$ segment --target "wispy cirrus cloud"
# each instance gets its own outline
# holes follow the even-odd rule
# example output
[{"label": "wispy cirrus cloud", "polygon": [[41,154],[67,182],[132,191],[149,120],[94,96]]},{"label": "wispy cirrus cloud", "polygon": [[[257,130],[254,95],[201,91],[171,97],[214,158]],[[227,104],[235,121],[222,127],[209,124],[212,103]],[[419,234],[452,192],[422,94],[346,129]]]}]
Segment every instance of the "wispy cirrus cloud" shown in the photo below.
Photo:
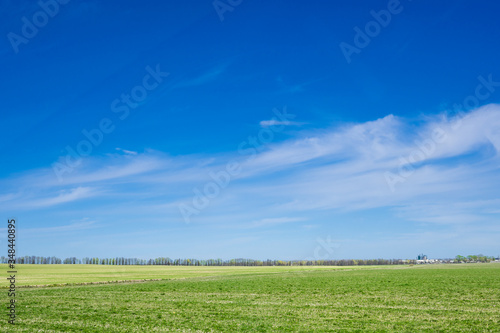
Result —
[{"label": "wispy cirrus cloud", "polygon": [[192,87],[201,85],[205,84],[214,80],[224,73],[226,69],[227,65],[221,65],[213,68],[195,77],[189,78],[184,79],[178,82],[174,86],[174,88],[179,88]]},{"label": "wispy cirrus cloud", "polygon": [[115,147],[115,150],[120,151],[126,154],[131,155],[135,155],[139,154],[135,151],[128,150],[117,147],[116,149]]},{"label": "wispy cirrus cloud", "polygon": [[304,123],[292,121],[284,121],[273,119],[269,120],[264,120],[259,122],[260,126],[266,128],[266,127],[277,126],[282,126],[280,125],[289,126],[300,126],[304,124]]},{"label": "wispy cirrus cloud", "polygon": [[62,204],[84,199],[94,196],[99,192],[95,188],[87,187],[77,187],[67,190],[61,190],[58,195],[50,197],[34,199],[35,200],[29,200],[23,203],[24,208],[43,208]]},{"label": "wispy cirrus cloud", "polygon": [[276,218],[265,218],[255,221],[251,222],[248,226],[248,227],[253,228],[278,225],[288,223],[303,221],[305,220],[304,218],[292,217],[278,217]]},{"label": "wispy cirrus cloud", "polygon": [[[233,152],[211,156],[203,155],[170,156],[160,152],[151,151],[135,154],[113,154],[87,159],[61,184],[45,169],[28,172],[16,178],[15,184],[22,184],[23,191],[14,191],[12,182],[1,195],[5,205],[35,209],[62,205],[66,208],[88,209],[98,216],[112,212],[126,221],[131,212],[147,215],[149,219],[178,224],[183,222],[176,207],[182,202],[190,203],[196,193],[201,193],[198,198],[202,203],[204,186],[232,160],[240,161],[245,168],[210,202],[210,207],[193,220],[198,223],[220,225],[228,224],[256,229],[308,220],[320,225],[326,223],[325,212],[331,215],[382,209],[395,219],[402,219],[408,222],[453,225],[490,221],[498,206],[494,203],[498,192],[496,185],[500,179],[500,154],[496,147],[497,134],[500,123],[500,106],[490,105],[471,112],[461,119],[437,115],[415,122],[390,115],[370,122],[345,124],[333,128],[304,130],[291,139],[266,145],[249,158]],[[388,171],[397,174],[410,165],[413,171],[391,191],[385,175]],[[451,211],[445,207],[457,202],[468,202],[481,199],[486,204]],[[442,135],[440,142],[432,141],[436,127]],[[408,160],[419,151],[419,160],[409,165]]]},{"label": "wispy cirrus cloud", "polygon": [[84,218],[79,221],[73,221],[69,224],[56,226],[52,227],[28,228],[23,229],[23,236],[28,235],[36,235],[42,233],[51,233],[49,234],[60,233],[75,232],[84,230],[93,229],[99,227],[95,220],[91,220],[87,218]]}]

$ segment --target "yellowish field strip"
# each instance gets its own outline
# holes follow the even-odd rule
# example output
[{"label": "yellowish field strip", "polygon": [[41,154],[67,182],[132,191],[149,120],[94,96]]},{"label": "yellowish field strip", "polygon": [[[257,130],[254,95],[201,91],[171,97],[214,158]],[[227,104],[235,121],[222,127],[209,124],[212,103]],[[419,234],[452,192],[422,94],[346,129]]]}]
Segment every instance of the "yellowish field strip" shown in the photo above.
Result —
[{"label": "yellowish field strip", "polygon": [[[402,266],[345,266],[341,267],[319,266],[298,267],[268,266],[261,267],[245,266],[152,266],[131,266],[77,265],[36,265],[22,264],[16,266],[16,287],[29,286],[63,284],[77,284],[91,282],[109,282],[137,280],[175,279],[184,278],[247,274],[267,274],[316,270],[361,269],[383,267],[402,268]],[[5,279],[1,279],[0,287],[7,287],[9,282]],[[6,263],[0,266],[0,271],[6,272],[8,269]]]}]

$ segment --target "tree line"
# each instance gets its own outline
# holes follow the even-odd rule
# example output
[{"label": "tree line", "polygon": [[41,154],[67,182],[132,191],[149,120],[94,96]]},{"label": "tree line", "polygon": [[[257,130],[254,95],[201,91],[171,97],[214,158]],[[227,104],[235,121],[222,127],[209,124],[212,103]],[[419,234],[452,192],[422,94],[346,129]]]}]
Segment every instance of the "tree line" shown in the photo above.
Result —
[{"label": "tree line", "polygon": [[[273,260],[269,259],[265,260],[243,259],[244,258],[226,260],[220,259],[208,259],[204,260],[192,259],[173,259],[166,257],[160,257],[153,259],[126,258],[122,257],[109,258],[87,257],[80,259],[73,257],[62,259],[56,257],[30,256],[16,257],[16,264],[81,264],[104,265],[156,265],[179,266],[351,266],[374,265],[399,265],[416,264],[418,260],[410,259],[351,259],[329,260]],[[458,255],[453,259],[446,259],[438,261],[444,263],[462,263],[489,262],[496,259],[493,257],[478,255],[474,255],[464,256]],[[0,256],[0,263],[8,263],[9,258],[4,256]]]},{"label": "tree line", "polygon": [[477,254],[479,255],[470,255],[466,256],[458,255],[455,258],[454,262],[459,263],[466,263],[485,262],[489,262],[496,259],[494,257],[486,256],[482,254]]},{"label": "tree line", "polygon": [[[315,265],[324,266],[342,266],[365,265],[394,265],[415,264],[416,260],[392,259],[365,259],[317,260],[273,260],[269,259],[265,260],[243,259],[231,259],[227,260],[219,259],[208,259],[204,260],[192,259],[173,259],[166,257],[160,257],[153,259],[126,258],[122,257],[110,258],[87,257],[80,259],[73,257],[62,259],[55,257],[29,256],[25,256],[16,258],[16,263],[21,264],[82,264],[105,265],[160,265],[183,266],[311,266]],[[0,263],[7,263],[9,259],[3,256],[0,259]]]}]

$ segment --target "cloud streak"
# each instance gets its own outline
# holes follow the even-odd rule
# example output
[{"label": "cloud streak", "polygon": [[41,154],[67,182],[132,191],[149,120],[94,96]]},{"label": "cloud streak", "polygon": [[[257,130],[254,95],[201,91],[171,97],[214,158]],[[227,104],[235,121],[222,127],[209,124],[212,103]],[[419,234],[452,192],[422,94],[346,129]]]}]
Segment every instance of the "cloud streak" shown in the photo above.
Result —
[{"label": "cloud streak", "polygon": [[261,127],[265,128],[273,126],[282,126],[280,125],[289,126],[298,126],[303,125],[303,123],[291,121],[282,121],[274,119],[270,119],[272,120],[264,120],[259,123]]},{"label": "cloud streak", "polygon": [[61,190],[57,196],[37,199],[30,201],[25,202],[23,206],[26,208],[44,208],[80,200],[94,196],[97,192],[96,190],[90,187],[79,187],[68,190]]},{"label": "cloud streak", "polygon": [[[422,223],[456,225],[489,221],[498,210],[496,200],[500,164],[499,151],[500,106],[489,105],[468,113],[464,118],[449,118],[441,114],[415,122],[390,115],[373,121],[350,124],[324,129],[304,130],[291,139],[262,147],[255,155],[244,159],[235,151],[216,156],[196,155],[172,157],[160,152],[114,154],[88,159],[69,176],[62,185],[50,177],[50,169],[33,170],[17,177],[14,183],[23,190],[15,192],[12,179],[3,179],[5,192],[0,194],[3,210],[8,206],[35,209],[63,206],[67,209],[90,210],[97,217],[111,211],[128,219],[126,212],[142,213],[152,220],[173,224],[182,224],[182,218],[176,208],[177,204],[192,201],[194,188],[212,180],[209,175],[222,170],[229,160],[239,160],[245,163],[241,173],[211,201],[209,208],[192,221],[206,225],[230,225],[256,229],[287,224],[306,220],[319,225],[332,222],[324,217],[326,211],[330,216],[382,208],[394,219],[402,219],[408,223]],[[421,145],[431,139],[436,129],[441,130],[442,140],[435,142],[431,152],[424,154],[411,166],[412,173],[396,184],[392,192],[385,175],[388,171],[398,175],[402,167],[406,169],[413,153],[423,149]],[[450,211],[447,207],[458,202],[466,203],[481,200],[485,204]]]},{"label": "cloud streak", "polygon": [[23,229],[23,235],[37,235],[41,233],[48,233],[52,234],[57,233],[63,233],[68,232],[70,233],[90,229],[96,228],[96,221],[89,220],[85,218],[80,221],[65,225],[51,227],[33,228]]}]

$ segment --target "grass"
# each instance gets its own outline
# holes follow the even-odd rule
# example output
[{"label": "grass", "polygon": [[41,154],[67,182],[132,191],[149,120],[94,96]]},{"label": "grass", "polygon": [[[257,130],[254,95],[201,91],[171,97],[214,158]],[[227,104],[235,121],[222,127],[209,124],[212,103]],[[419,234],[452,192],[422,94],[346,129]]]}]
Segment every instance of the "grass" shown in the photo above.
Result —
[{"label": "grass", "polygon": [[[144,276],[133,267],[123,266],[132,272],[118,271],[123,276],[140,278],[161,276],[173,279],[145,283],[113,284],[35,288],[22,288],[17,296],[19,320],[14,329],[6,323],[6,319],[0,322],[0,331],[17,332],[275,332],[366,332],[498,332],[500,325],[500,264],[466,264],[462,265],[437,265],[406,267],[385,266],[350,269],[314,268],[304,271],[291,267],[212,267],[208,269],[191,267],[146,267]],[[83,281],[66,270],[84,270],[88,268],[68,266],[50,267],[61,273],[39,283],[33,279],[32,284],[58,283],[64,274],[69,274],[74,282]],[[112,280],[117,277],[104,269],[91,278]],[[25,273],[38,267],[22,267]]]},{"label": "grass", "polygon": [[[89,282],[104,282],[147,279],[174,279],[185,278],[242,274],[272,274],[293,271],[297,272],[299,271],[343,269],[361,269],[362,267],[334,267],[322,266],[306,267],[294,266],[290,267],[274,266],[254,267],[236,266],[208,266],[199,267],[195,266],[115,266],[93,265],[25,265],[16,265],[17,277],[16,286],[23,286],[49,285],[60,284],[75,284]],[[0,288],[8,286],[8,282],[5,278],[0,280]],[[8,269],[6,264],[0,264],[0,271],[7,271]]]}]

